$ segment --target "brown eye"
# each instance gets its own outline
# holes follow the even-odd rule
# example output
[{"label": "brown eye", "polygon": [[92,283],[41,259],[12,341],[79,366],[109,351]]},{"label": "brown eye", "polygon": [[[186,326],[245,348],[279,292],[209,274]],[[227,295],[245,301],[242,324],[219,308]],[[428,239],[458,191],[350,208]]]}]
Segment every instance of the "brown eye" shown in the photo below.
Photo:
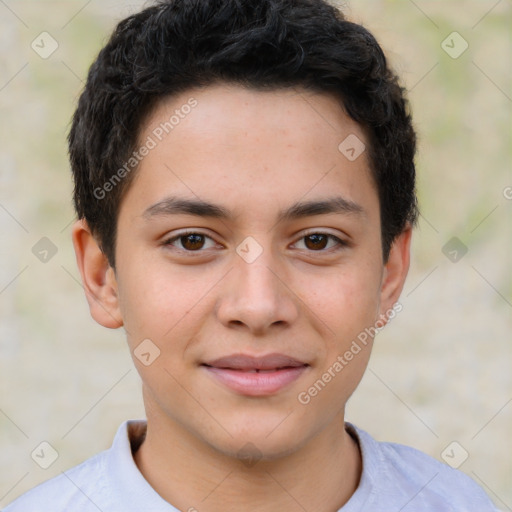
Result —
[{"label": "brown eye", "polygon": [[187,234],[189,235],[181,236],[180,240],[183,247],[187,250],[194,250],[201,249],[204,244],[204,236],[199,234]]},{"label": "brown eye", "polygon": [[173,247],[182,252],[203,252],[203,249],[211,248],[215,246],[215,241],[210,237],[204,234],[195,232],[185,232],[169,239],[164,242],[164,245]]},{"label": "brown eye", "polygon": [[299,249],[306,249],[304,250],[324,253],[330,253],[334,251],[343,249],[348,244],[339,238],[333,235],[328,233],[317,232],[307,234],[300,239],[296,244],[303,244],[303,248],[299,246]]},{"label": "brown eye", "polygon": [[305,237],[306,242],[305,244],[308,249],[315,250],[321,250],[326,248],[329,236],[322,234],[312,234]]}]

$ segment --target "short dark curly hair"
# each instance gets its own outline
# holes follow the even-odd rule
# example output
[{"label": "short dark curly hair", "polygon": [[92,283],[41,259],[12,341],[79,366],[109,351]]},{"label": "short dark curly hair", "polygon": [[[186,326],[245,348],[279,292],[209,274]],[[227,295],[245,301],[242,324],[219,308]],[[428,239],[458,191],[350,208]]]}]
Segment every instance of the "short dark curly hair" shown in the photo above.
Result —
[{"label": "short dark curly hair", "polygon": [[362,26],[346,20],[342,12],[324,0],[163,0],[121,21],[89,70],[87,82],[79,100],[68,138],[70,158],[74,181],[74,205],[79,219],[85,219],[110,264],[114,269],[117,219],[121,202],[136,172],[129,173],[105,193],[104,186],[133,154],[143,120],[159,100],[191,89],[220,82],[231,83],[258,90],[274,90],[293,87],[333,94],[341,101],[348,115],[363,127],[368,135],[371,170],[379,193],[383,257],[386,262],[392,242],[409,225],[414,225],[418,214],[415,190],[415,164],[416,137],[404,91],[375,38]]}]

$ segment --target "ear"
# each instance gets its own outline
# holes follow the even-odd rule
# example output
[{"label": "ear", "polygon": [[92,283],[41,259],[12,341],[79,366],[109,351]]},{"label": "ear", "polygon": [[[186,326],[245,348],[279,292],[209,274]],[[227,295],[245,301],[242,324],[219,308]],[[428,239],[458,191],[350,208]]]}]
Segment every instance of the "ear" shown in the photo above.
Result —
[{"label": "ear", "polygon": [[109,264],[107,259],[92,234],[85,220],[79,220],[74,223],[72,230],[72,239],[77,263],[81,276],[83,286],[89,306],[91,315],[98,324],[113,329],[123,326],[123,322],[119,307],[118,288],[114,270]]},{"label": "ear", "polygon": [[380,308],[380,318],[383,325],[387,323],[388,319],[386,313],[393,309],[393,306],[398,300],[402,291],[409,268],[410,260],[410,248],[412,232],[412,228],[409,224],[404,230],[394,241],[391,247],[388,259],[384,266],[383,276],[381,285]]}]

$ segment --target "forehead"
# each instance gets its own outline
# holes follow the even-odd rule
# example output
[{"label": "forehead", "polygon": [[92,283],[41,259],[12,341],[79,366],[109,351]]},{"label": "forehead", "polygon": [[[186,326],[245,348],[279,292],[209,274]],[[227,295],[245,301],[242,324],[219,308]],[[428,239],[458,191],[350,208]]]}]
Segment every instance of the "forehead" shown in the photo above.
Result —
[{"label": "forehead", "polygon": [[360,203],[363,196],[375,191],[367,156],[365,131],[344,112],[342,104],[333,96],[299,89],[259,91],[231,85],[217,85],[199,89],[193,89],[161,101],[155,106],[141,128],[138,146],[152,146],[139,164],[136,177],[126,198],[137,202],[139,210],[170,196],[180,195],[215,203],[238,199],[239,213],[273,203],[282,211],[288,196],[295,204],[300,199],[311,199],[322,196],[342,195],[349,202]]}]

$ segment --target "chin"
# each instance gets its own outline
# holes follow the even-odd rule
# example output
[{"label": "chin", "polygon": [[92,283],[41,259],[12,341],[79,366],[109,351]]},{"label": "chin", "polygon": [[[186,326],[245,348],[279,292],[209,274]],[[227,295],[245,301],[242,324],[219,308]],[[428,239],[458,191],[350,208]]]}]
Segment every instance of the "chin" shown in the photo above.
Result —
[{"label": "chin", "polygon": [[263,437],[258,439],[256,435],[254,438],[247,437],[235,438],[219,443],[213,442],[210,446],[219,452],[228,457],[240,460],[246,466],[251,467],[260,461],[274,461],[289,456],[298,450],[301,445],[296,438],[292,440],[288,435],[288,440],[278,440],[270,441]]},{"label": "chin", "polygon": [[242,420],[227,422],[230,426],[229,430],[230,436],[225,432],[220,436],[212,436],[212,431],[204,432],[202,436],[203,440],[215,450],[229,457],[239,459],[243,462],[249,460],[248,467],[253,462],[260,460],[271,461],[285,457],[297,451],[306,443],[310,436],[303,432],[303,427],[294,423],[284,424],[282,416],[279,420],[271,419],[266,420],[260,417],[256,419],[252,418],[251,423]]}]

